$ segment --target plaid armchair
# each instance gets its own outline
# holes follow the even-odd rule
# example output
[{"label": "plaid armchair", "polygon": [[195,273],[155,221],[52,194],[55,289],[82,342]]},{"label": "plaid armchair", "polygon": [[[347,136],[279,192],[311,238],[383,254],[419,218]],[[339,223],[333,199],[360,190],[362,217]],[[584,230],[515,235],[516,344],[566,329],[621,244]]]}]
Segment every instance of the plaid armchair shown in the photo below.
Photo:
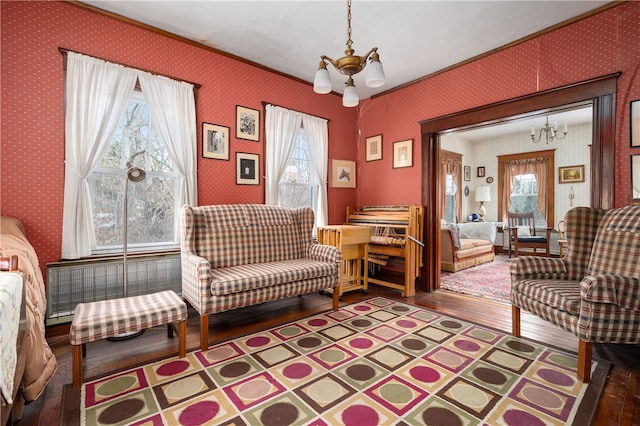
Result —
[{"label": "plaid armchair", "polygon": [[513,335],[520,336],[520,308],[573,333],[579,337],[577,377],[584,382],[590,381],[592,342],[640,344],[640,211],[640,206],[627,206],[621,208],[606,210],[583,207],[572,208],[565,216],[565,225],[568,250],[564,258],[546,258],[529,256],[519,257],[512,262],[510,268],[512,283],[511,294]]}]

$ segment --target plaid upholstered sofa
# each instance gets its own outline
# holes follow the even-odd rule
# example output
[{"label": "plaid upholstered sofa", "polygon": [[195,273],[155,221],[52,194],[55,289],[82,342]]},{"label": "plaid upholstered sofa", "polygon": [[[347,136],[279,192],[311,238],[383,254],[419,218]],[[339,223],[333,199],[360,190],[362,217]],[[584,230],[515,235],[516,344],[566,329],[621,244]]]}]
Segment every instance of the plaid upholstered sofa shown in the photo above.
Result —
[{"label": "plaid upholstered sofa", "polygon": [[[277,299],[336,287],[339,282],[339,267],[342,257],[341,252],[333,246],[314,244],[312,238],[314,214],[311,208],[290,209],[274,206],[254,204],[234,204],[236,205],[184,206],[181,215],[181,234],[182,296],[200,313],[201,325],[200,347],[205,351],[208,346],[208,315]],[[333,309],[338,310],[338,292],[334,290]]]},{"label": "plaid upholstered sofa", "polygon": [[590,381],[592,342],[638,344],[640,340],[640,206],[627,206],[621,208],[606,210],[583,207],[574,208],[566,214],[565,221],[568,250],[564,258],[548,258],[528,256],[515,258],[510,267],[512,282],[511,297],[514,335],[520,336],[520,308],[525,310],[573,333],[579,337],[577,377],[585,382]]}]

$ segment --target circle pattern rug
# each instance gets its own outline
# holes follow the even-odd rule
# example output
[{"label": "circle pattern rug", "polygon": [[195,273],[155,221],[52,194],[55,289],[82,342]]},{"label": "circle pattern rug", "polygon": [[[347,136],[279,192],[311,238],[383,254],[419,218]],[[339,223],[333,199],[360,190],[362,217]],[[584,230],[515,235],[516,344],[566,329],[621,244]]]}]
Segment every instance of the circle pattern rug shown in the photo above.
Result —
[{"label": "circle pattern rug", "polygon": [[[407,304],[379,297],[212,346],[206,351],[189,352],[186,358],[171,358],[88,382],[81,389],[79,420],[81,424],[102,425],[124,424],[137,425],[392,425],[475,425],[479,424],[530,425],[568,425],[597,404],[585,400],[586,385],[576,380],[576,355]],[[593,371],[607,366],[594,360]]]}]

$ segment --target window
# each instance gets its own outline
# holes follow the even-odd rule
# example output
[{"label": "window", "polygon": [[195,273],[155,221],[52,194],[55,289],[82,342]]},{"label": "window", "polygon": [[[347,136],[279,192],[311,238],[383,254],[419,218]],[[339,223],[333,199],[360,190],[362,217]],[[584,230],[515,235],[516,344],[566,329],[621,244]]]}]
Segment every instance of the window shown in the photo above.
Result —
[{"label": "window", "polygon": [[535,215],[535,223],[542,227],[546,227],[546,220],[539,207],[538,202],[538,183],[534,174],[521,174],[515,176],[514,183],[510,198],[511,202],[509,212],[516,213],[520,213],[533,211]]},{"label": "window", "polygon": [[521,212],[534,211],[536,226],[543,227],[554,223],[554,150],[545,150],[498,156],[498,187],[499,193],[498,206],[499,216],[503,222],[507,222],[507,212]]},{"label": "window", "polygon": [[[128,222],[127,237],[129,250],[157,249],[177,246],[174,236],[174,219],[177,211],[175,194],[178,177],[163,140],[158,136],[147,104],[141,92],[135,91],[132,96],[128,107],[105,153],[89,178],[90,196],[96,244],[95,253],[121,252],[123,242],[124,193],[128,191]],[[146,178],[140,182],[128,182],[127,189],[126,164],[129,161],[146,171]]]},{"label": "window", "polygon": [[457,185],[455,184],[453,175],[447,173],[446,177],[445,190],[445,206],[443,218],[450,223],[456,223],[456,199]]},{"label": "window", "polygon": [[304,129],[300,128],[297,134],[295,147],[288,163],[284,174],[279,183],[279,201],[281,206],[294,208],[307,206],[316,211],[316,205],[318,184],[316,183],[312,172],[309,149]]}]

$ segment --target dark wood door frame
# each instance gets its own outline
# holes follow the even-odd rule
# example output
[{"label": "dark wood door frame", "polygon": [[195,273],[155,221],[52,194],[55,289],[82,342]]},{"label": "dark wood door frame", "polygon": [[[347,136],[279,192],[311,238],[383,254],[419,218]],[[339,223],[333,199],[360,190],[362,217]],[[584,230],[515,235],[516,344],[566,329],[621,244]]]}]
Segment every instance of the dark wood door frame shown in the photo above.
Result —
[{"label": "dark wood door frame", "polygon": [[593,104],[593,121],[591,171],[591,206],[605,209],[614,208],[615,125],[616,84],[620,72],[541,92],[491,104],[421,122],[422,162],[422,203],[425,207],[424,227],[426,247],[423,251],[423,265],[418,288],[425,291],[433,291],[440,280],[440,258],[441,254],[439,205],[442,201],[440,174],[440,133],[483,123],[499,123],[515,117],[519,118],[549,112],[566,105],[584,102]]}]

